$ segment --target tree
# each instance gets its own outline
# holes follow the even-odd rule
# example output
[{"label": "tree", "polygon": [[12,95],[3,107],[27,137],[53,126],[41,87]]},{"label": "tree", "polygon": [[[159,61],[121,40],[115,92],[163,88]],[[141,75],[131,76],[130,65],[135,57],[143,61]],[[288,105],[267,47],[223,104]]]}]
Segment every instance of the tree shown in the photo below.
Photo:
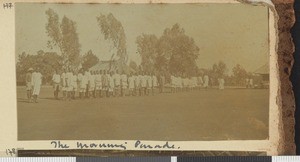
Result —
[{"label": "tree", "polygon": [[154,35],[149,35],[143,34],[140,36],[138,36],[136,41],[137,45],[137,52],[140,54],[141,58],[141,64],[143,71],[149,72],[153,72],[155,68],[155,63],[157,55],[158,38]]},{"label": "tree", "polygon": [[234,79],[237,85],[243,85],[244,81],[247,77],[247,73],[248,74],[246,70],[239,64],[237,64],[232,70]]},{"label": "tree", "polygon": [[196,64],[196,60],[199,54],[199,47],[197,46],[192,38],[186,35],[184,30],[177,23],[170,28],[165,29],[162,36],[158,38],[154,35],[148,35],[144,34],[137,37],[137,42],[136,40],[138,52],[141,55],[142,61],[141,65],[145,71],[151,71],[155,70],[167,74],[173,74],[177,73],[184,74],[189,76],[197,74],[198,68]]},{"label": "tree", "polygon": [[101,14],[96,18],[101,31],[104,36],[105,40],[111,41],[113,46],[111,48],[112,53],[111,57],[111,61],[113,61],[117,55],[119,62],[120,60],[121,64],[125,64],[126,63],[128,58],[127,54],[126,43],[126,38],[123,26],[122,26],[121,22],[114,17],[113,14],[109,13],[110,14],[106,15]]},{"label": "tree", "polygon": [[62,59],[63,59],[63,63],[65,67],[70,67],[74,68],[78,66],[80,63],[80,47],[78,35],[76,27],[76,23],[65,16],[63,17],[62,22],[59,21],[59,17],[57,13],[52,9],[49,8],[46,12],[47,18],[48,16],[48,21],[46,25],[46,33],[49,35],[47,36],[51,39],[46,43],[48,44],[48,48],[53,49],[51,48],[57,47],[61,53]]},{"label": "tree", "polygon": [[168,68],[169,72],[174,74],[175,73],[185,74],[190,76],[194,74],[196,74],[195,73],[197,69],[196,60],[198,57],[200,49],[199,48],[195,43],[193,39],[193,38],[190,37],[186,35],[184,29],[179,26],[179,24],[175,24],[171,27],[173,28],[168,28],[164,30],[163,34],[160,39],[160,42],[158,52],[160,57],[164,57],[168,62]]},{"label": "tree", "polygon": [[129,67],[134,70],[137,71],[138,71],[138,67],[137,63],[131,60],[129,63]]},{"label": "tree", "polygon": [[213,67],[213,72],[214,72],[216,77],[221,78],[219,77],[224,77],[225,75],[226,70],[227,72],[227,67],[225,63],[223,61],[219,61],[218,64],[214,64]]},{"label": "tree", "polygon": [[98,63],[99,63],[99,58],[95,55],[93,54],[92,50],[90,50],[83,56],[82,61],[83,59],[82,68],[87,69],[91,68],[92,67]]},{"label": "tree", "polygon": [[61,69],[63,65],[61,56],[54,52],[44,52],[43,50],[39,50],[36,55],[31,55],[24,52],[18,57],[18,61],[16,65],[17,82],[24,82],[25,80],[25,76],[29,68],[35,68],[33,69],[39,68],[44,78],[43,81],[46,82],[50,82],[52,78],[53,73],[55,70],[59,70]]}]

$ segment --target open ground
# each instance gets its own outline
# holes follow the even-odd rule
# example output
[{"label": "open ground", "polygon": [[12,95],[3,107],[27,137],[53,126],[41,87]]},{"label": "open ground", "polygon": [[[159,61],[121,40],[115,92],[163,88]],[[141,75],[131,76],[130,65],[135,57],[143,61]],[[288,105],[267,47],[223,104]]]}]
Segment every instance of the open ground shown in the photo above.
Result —
[{"label": "open ground", "polygon": [[17,87],[18,135],[18,140],[166,140],[170,141],[219,140],[260,140],[268,138],[269,100],[268,89],[230,89],[220,90],[216,89],[198,90],[187,92],[154,94],[154,96],[130,97],[121,97],[89,99],[67,101],[57,100],[53,99],[53,89],[50,87],[42,87],[39,99],[39,103],[28,103],[26,97],[26,92],[25,87]]}]

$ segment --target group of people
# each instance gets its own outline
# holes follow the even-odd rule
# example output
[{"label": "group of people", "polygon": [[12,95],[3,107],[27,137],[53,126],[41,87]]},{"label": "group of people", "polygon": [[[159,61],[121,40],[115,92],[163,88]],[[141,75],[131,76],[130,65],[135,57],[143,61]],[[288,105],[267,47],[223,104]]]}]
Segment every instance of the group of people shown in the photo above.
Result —
[{"label": "group of people", "polygon": [[253,79],[254,78],[246,78],[246,88],[254,88]]},{"label": "group of people", "polygon": [[[61,91],[63,100],[71,100],[76,98],[77,92],[80,99],[86,98],[109,97],[115,97],[128,95],[129,96],[139,96],[154,95],[156,91],[163,93],[167,87],[170,88],[172,93],[186,91],[196,90],[202,88],[208,88],[210,85],[210,80],[209,75],[188,77],[187,76],[173,75],[167,80],[164,75],[157,75],[154,73],[141,72],[131,73],[128,75],[124,72],[119,73],[118,69],[114,71],[104,70],[85,70],[73,71],[67,68],[60,73],[57,70],[52,77],[52,83],[54,90],[54,95],[55,99],[59,99],[59,94]],[[31,67],[26,75],[26,86],[29,102],[37,102],[37,98],[39,94],[42,81],[42,76],[38,69],[34,70]],[[223,78],[219,78],[219,89],[224,89],[225,82]]]}]

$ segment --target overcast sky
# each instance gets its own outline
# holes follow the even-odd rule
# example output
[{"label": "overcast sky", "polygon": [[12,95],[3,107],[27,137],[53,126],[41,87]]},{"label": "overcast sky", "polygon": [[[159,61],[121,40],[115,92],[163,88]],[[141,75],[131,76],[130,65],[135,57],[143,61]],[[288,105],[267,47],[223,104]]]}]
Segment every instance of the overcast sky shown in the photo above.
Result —
[{"label": "overcast sky", "polygon": [[129,56],[129,60],[133,60],[139,63],[141,59],[136,52],[137,46],[135,42],[137,37],[143,33],[148,34],[154,34],[159,37],[165,28],[170,27],[176,23],[185,29],[187,35],[193,37],[200,50],[200,55],[197,63],[200,68],[210,68],[212,64],[221,60],[226,63],[230,71],[233,66],[240,63],[247,70],[252,71],[265,64],[268,63],[268,11],[267,7],[261,6],[254,6],[243,4],[166,4],[138,4],[42,4],[18,3],[16,6],[16,54],[19,55],[23,52],[34,54],[39,50],[50,51],[54,51],[47,48],[47,42],[49,39],[46,33],[45,26],[47,22],[47,18],[45,11],[50,8],[57,12],[61,20],[64,15],[73,20],[77,23],[77,29],[81,46],[81,55],[91,49],[101,60],[108,60],[111,55],[108,47],[110,46],[109,42],[105,41],[96,20],[96,16],[100,15],[100,13],[107,14],[110,12],[121,22],[124,28],[127,40],[127,48]]}]

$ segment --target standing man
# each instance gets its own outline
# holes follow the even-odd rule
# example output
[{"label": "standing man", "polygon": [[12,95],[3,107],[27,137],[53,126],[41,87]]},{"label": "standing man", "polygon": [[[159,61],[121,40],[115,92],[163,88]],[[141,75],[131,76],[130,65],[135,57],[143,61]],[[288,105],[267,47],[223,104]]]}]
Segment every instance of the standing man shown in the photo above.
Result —
[{"label": "standing man", "polygon": [[35,71],[34,73],[33,71],[32,78],[33,94],[32,92],[33,96],[33,98],[35,103],[37,103],[37,99],[40,92],[40,90],[42,82],[42,73],[41,75],[40,71],[38,67]]},{"label": "standing man", "polygon": [[55,99],[59,100],[58,99],[58,95],[60,86],[60,82],[61,78],[60,75],[59,75],[57,70],[55,70],[55,72],[52,78],[53,85],[54,91],[54,95]]},{"label": "standing man", "polygon": [[160,75],[159,81],[160,91],[160,93],[164,93],[165,79],[165,77],[163,73]]},{"label": "standing man", "polygon": [[66,83],[67,85],[66,80],[66,76],[67,78],[66,73],[66,69],[63,69],[63,73],[61,74],[62,88],[63,96],[63,100],[66,100],[67,92],[67,88]]},{"label": "standing man", "polygon": [[86,82],[87,82],[83,74],[83,70],[81,69],[79,72],[78,77],[77,76],[78,80],[79,85],[78,83],[79,87],[79,98],[82,99],[84,98],[84,94],[86,89]]},{"label": "standing man", "polygon": [[207,74],[205,74],[204,77],[204,84],[203,86],[206,90],[208,88],[209,84],[209,78]]},{"label": "standing man", "polygon": [[31,68],[29,68],[26,74],[26,87],[28,102],[32,102],[32,73],[33,69]]},{"label": "standing man", "polygon": [[67,99],[70,100],[72,99],[72,94],[73,88],[72,84],[73,74],[70,69],[68,69],[66,75],[66,87],[67,91],[66,89],[67,93]]},{"label": "standing man", "polygon": [[219,89],[221,90],[225,89],[224,88],[225,81],[223,77],[222,77],[218,79],[219,83]]},{"label": "standing man", "polygon": [[128,81],[127,76],[123,70],[121,77],[121,96],[124,97],[125,95],[128,84]]},{"label": "standing man", "polygon": [[89,97],[94,97],[95,99],[95,72],[94,71],[90,71],[89,82]]},{"label": "standing man", "polygon": [[120,75],[118,70],[116,70],[116,73],[112,76],[114,81],[114,88],[115,94],[114,92],[115,96],[120,96],[120,92],[121,86],[120,87],[121,81],[121,75]]},{"label": "standing man", "polygon": [[78,88],[78,75],[77,71],[74,70],[73,72],[72,81],[72,97],[70,98],[74,99],[77,98],[75,97],[76,93],[76,92]]},{"label": "standing man", "polygon": [[95,96],[100,97],[101,97],[102,83],[102,71],[101,69],[99,73],[99,70],[96,71],[95,82]]}]

